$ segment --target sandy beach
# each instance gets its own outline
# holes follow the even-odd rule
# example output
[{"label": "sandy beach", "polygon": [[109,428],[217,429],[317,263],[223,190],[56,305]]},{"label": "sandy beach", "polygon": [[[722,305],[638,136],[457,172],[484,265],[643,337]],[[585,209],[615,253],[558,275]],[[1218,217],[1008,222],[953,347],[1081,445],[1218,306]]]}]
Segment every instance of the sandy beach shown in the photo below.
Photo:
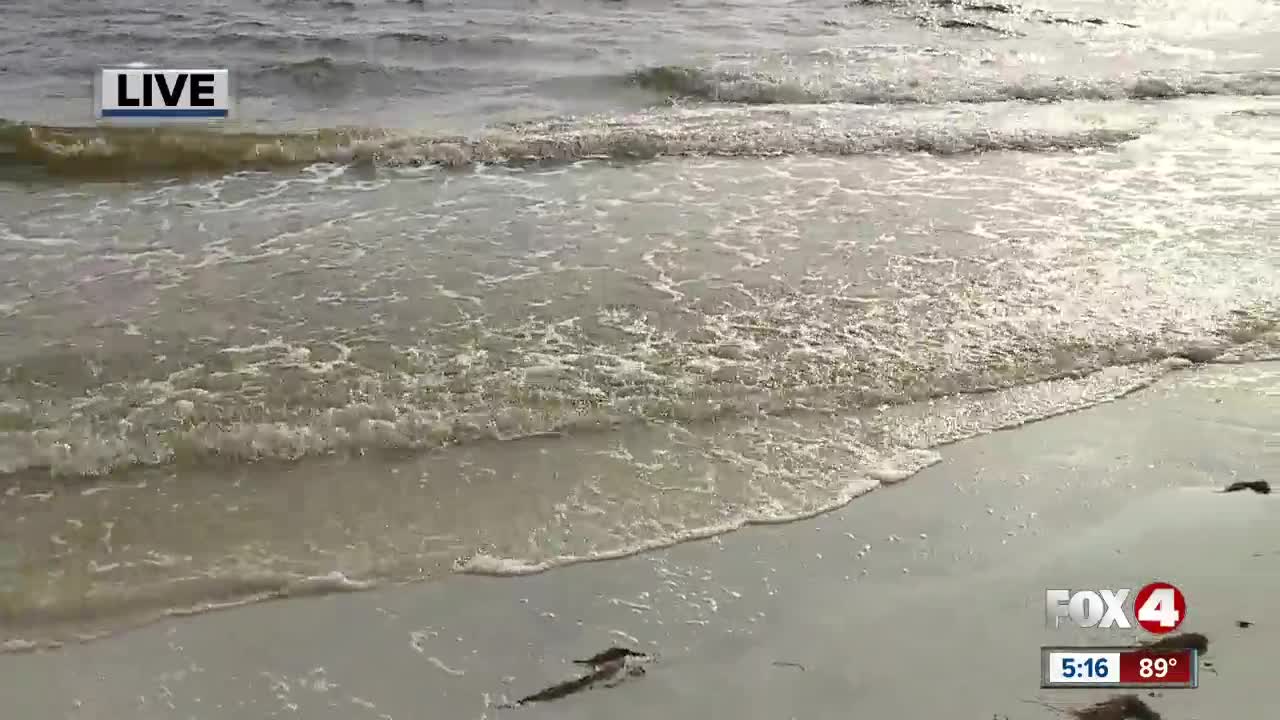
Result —
[{"label": "sandy beach", "polygon": [[[646,718],[651,717],[1044,719],[1107,697],[1105,690],[1041,691],[1037,648],[1050,644],[1123,644],[1151,637],[1111,630],[1073,631],[1046,628],[1043,600],[1046,587],[1136,587],[1157,578],[1177,584],[1187,596],[1188,618],[1179,631],[1202,632],[1211,642],[1199,689],[1163,691],[1143,698],[1166,720],[1271,717],[1276,705],[1269,667],[1280,632],[1270,608],[1280,592],[1280,495],[1213,492],[1235,480],[1276,479],[1280,465],[1280,364],[1191,368],[1120,401],[942,448],[944,460],[907,481],[869,494],[834,513],[787,525],[763,526],[618,561],[583,564],[516,579],[469,576],[372,592],[282,601],[167,621],[97,642],[44,653],[0,656],[5,716],[24,720],[192,718]],[[574,660],[618,644],[656,654],[645,675],[618,685],[516,709],[494,707],[573,676]]]}]

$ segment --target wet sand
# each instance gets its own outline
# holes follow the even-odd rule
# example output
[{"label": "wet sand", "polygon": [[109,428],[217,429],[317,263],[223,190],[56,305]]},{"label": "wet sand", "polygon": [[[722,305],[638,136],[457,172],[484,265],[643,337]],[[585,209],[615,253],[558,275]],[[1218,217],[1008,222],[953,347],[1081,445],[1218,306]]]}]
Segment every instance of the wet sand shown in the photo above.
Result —
[{"label": "wet sand", "polygon": [[[836,512],[804,522],[748,530],[618,561],[584,564],[517,579],[462,576],[442,582],[353,594],[282,601],[160,623],[101,641],[46,653],[0,656],[1,693],[13,718],[427,718],[896,718],[1048,718],[1107,697],[1103,690],[1039,690],[1039,646],[1049,644],[1120,644],[1148,637],[1136,632],[1052,630],[1044,626],[1045,587],[1136,587],[1158,578],[1177,584],[1187,595],[1189,617],[1180,630],[1207,634],[1213,671],[1202,671],[1200,688],[1142,697],[1167,720],[1267,717],[1278,702],[1270,686],[1280,623],[1266,613],[1280,595],[1280,494],[1214,493],[1234,481],[1280,478],[1280,363],[1190,369],[1121,401],[943,448],[944,461],[903,483],[868,494]],[[508,710],[492,707],[575,676],[573,661],[613,644],[658,654],[644,676],[537,705]]]}]

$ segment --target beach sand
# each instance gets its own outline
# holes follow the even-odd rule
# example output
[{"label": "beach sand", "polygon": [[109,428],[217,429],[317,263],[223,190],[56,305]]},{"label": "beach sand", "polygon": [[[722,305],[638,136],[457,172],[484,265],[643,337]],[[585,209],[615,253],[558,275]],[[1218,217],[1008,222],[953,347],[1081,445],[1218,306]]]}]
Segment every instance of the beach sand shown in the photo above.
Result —
[{"label": "beach sand", "polygon": [[[1017,720],[1061,716],[1053,710],[1085,706],[1112,693],[1093,690],[1044,691],[1039,688],[1040,645],[1123,644],[1150,637],[1135,631],[1050,629],[1045,623],[1045,588],[1137,587],[1156,578],[1174,583],[1186,593],[1189,617],[1179,630],[1208,634],[1211,668],[1195,690],[1166,690],[1143,698],[1167,720],[1274,717],[1280,698],[1271,687],[1280,631],[1280,494],[1214,493],[1234,480],[1280,479],[1280,364],[1191,368],[1117,402],[942,448],[943,461],[903,483],[872,492],[835,512],[803,522],[759,527],[622,560],[583,564],[516,579],[469,576],[372,592],[296,599],[166,621],[103,640],[50,652],[0,656],[0,693],[7,718],[123,720],[158,718],[375,718],[449,720],[456,718],[841,718]],[[658,654],[643,678],[513,710],[494,707],[575,675],[570,662],[612,645],[623,645]]]}]

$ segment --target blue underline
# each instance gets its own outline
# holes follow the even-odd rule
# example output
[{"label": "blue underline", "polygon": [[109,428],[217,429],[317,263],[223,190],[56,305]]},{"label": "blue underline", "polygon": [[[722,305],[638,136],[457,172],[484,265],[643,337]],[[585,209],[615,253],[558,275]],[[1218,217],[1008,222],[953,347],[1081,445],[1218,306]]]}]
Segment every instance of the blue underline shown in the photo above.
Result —
[{"label": "blue underline", "polygon": [[112,117],[118,118],[228,118],[228,109],[192,109],[178,108],[176,109],[101,109],[101,117],[108,118]]}]

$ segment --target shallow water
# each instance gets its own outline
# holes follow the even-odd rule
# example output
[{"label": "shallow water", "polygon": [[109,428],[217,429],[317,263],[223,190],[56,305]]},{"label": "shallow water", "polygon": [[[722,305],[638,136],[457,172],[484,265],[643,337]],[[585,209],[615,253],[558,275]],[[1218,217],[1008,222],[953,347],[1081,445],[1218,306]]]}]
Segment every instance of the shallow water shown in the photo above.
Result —
[{"label": "shallow water", "polygon": [[[158,12],[119,2],[98,15],[60,3],[14,9],[4,37],[0,178],[0,637],[12,649],[99,633],[153,617],[272,596],[353,589],[462,571],[519,573],[817,513],[935,462],[937,445],[1106,400],[1151,382],[1181,357],[1235,359],[1275,355],[1280,221],[1280,7],[1244,2],[1104,3],[1027,7],[884,3],[538,3],[518,14],[497,4],[289,3],[176,4]],[[240,122],[224,132],[93,128],[85,88],[94,65],[141,59],[168,65],[230,65],[238,81]]]}]

